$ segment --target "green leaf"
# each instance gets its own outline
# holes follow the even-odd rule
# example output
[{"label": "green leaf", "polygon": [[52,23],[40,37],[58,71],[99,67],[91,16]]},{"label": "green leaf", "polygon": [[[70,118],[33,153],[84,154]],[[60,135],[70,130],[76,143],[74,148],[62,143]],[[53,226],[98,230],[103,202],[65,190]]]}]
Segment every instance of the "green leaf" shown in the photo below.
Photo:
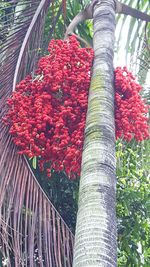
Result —
[{"label": "green leaf", "polygon": [[37,167],[37,157],[35,155],[32,160],[32,165],[35,170]]}]

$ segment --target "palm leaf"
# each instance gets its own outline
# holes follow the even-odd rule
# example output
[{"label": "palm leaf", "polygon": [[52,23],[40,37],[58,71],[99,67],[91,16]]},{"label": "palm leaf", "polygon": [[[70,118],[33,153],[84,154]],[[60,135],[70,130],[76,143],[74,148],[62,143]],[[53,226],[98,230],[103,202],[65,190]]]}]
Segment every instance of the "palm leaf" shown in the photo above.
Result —
[{"label": "palm leaf", "polygon": [[[17,154],[17,149],[14,145],[8,129],[1,122],[0,129],[1,136],[0,153],[0,193],[0,237],[1,249],[3,256],[7,261],[7,266],[54,266],[58,267],[62,266],[71,267],[72,261],[73,235],[52,204],[38,183],[25,157],[21,156]],[[7,109],[6,102],[7,98],[11,93],[17,82],[21,80],[27,73],[33,71],[38,57],[38,48],[41,46],[45,15],[50,4],[50,0],[28,1],[21,1],[14,4],[4,6],[0,23],[2,26],[3,40],[0,47],[1,53],[0,62],[1,66],[0,75],[1,102],[0,107],[2,111],[1,120]],[[7,15],[7,24],[4,19]]]},{"label": "palm leaf", "polygon": [[[122,53],[121,51],[124,45],[124,57],[126,60],[126,64],[130,65],[130,70],[136,74],[140,74],[144,73],[143,79],[140,78],[140,82],[141,80],[143,84],[144,83],[150,66],[148,60],[145,65],[144,63],[143,65],[143,57],[146,61],[146,57],[145,56],[143,56],[149,54],[145,46],[144,50],[143,49],[143,45],[145,45],[145,38],[144,34],[145,22],[139,21],[136,19],[132,17],[122,15],[118,15],[120,16],[117,16],[117,20],[118,24],[116,28],[118,35],[117,33],[116,40],[116,46],[117,50],[118,58],[121,57],[122,59]],[[122,0],[123,3],[147,13],[149,12],[150,2],[147,0],[140,1]],[[150,32],[150,28],[148,24],[147,30],[147,34],[149,34]],[[144,69],[142,67],[146,66]]]},{"label": "palm leaf", "polygon": [[[148,71],[149,71],[150,67],[150,54],[149,50],[146,49],[148,48],[143,48],[143,49],[139,55],[138,58],[140,62],[139,67],[138,75],[138,79],[141,84],[144,84],[146,80]],[[143,45],[144,47],[144,42]]]},{"label": "palm leaf", "polygon": [[[36,266],[41,263],[41,266],[71,266],[72,258],[73,240],[73,236],[64,222],[37,182],[35,177],[25,158],[17,154],[17,150],[12,141],[9,135],[3,132],[3,142],[0,151],[2,155],[0,165],[1,163],[0,173],[1,177],[0,186],[0,207],[1,229],[1,234],[0,238],[2,246],[2,250],[3,256],[9,260],[10,267],[13,261],[16,266]],[[12,260],[11,258],[12,253],[14,258]]]}]

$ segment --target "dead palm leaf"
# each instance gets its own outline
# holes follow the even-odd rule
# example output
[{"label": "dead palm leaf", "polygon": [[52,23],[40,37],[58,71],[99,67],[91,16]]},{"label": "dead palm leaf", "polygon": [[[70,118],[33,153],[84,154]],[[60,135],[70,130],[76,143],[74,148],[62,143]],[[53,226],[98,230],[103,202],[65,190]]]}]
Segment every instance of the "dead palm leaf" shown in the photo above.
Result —
[{"label": "dead palm leaf", "polygon": [[[25,157],[21,156],[17,154],[17,149],[14,145],[6,127],[2,124],[2,117],[6,111],[6,99],[11,93],[17,82],[21,80],[26,74],[34,70],[38,55],[38,49],[41,44],[45,15],[50,4],[50,0],[11,1],[11,4],[3,8],[3,15],[0,22],[2,26],[2,32],[5,40],[1,44],[0,50],[1,50],[0,62],[1,66],[0,75],[1,102],[0,106],[1,110],[1,119],[0,132],[1,136],[0,155],[0,237],[1,249],[3,256],[7,261],[7,266],[24,266],[71,267],[72,261],[73,236],[69,229],[41,188],[36,179]],[[4,16],[7,16],[7,23],[5,23]]]}]

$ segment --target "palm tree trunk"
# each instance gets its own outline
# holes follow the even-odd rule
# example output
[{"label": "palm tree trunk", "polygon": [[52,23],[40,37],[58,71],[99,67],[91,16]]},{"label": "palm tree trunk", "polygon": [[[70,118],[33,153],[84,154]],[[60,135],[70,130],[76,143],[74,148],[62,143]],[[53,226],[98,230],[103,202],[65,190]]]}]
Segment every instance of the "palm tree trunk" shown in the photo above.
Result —
[{"label": "palm tree trunk", "polygon": [[73,267],[84,267],[117,266],[116,261],[116,226],[115,203],[116,180],[115,175],[115,167],[116,163],[115,154],[115,135],[114,112],[113,62],[114,35],[115,27],[115,4],[113,0],[98,0],[93,9],[94,29],[94,49],[95,55],[92,79],[90,88],[88,108],[85,134],[85,138],[82,161],[82,167],[79,194],[79,205],[76,229]]}]

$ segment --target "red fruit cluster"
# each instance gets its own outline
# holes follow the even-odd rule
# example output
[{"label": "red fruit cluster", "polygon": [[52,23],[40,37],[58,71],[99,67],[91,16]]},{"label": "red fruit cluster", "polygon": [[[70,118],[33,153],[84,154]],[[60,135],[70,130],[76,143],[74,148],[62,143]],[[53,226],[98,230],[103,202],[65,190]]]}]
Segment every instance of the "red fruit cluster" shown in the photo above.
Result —
[{"label": "red fruit cluster", "polygon": [[[9,109],[7,114],[4,120],[7,125],[10,125],[10,132],[16,145],[18,146],[20,154],[24,154],[31,158],[35,156],[38,157],[39,166],[42,171],[46,165],[47,175],[50,177],[52,169],[59,171],[64,170],[69,178],[74,179],[80,175],[81,161],[88,98],[88,92],[91,76],[91,70],[93,58],[93,50],[89,48],[81,48],[73,35],[69,40],[65,41],[59,40],[52,40],[48,48],[49,54],[43,57],[39,60],[35,78],[29,75],[17,85],[16,90],[8,101]],[[128,141],[135,137],[139,141],[148,137],[147,116],[146,118],[147,108],[139,94],[141,88],[135,81],[134,77],[125,69],[117,68],[115,71],[115,84],[116,90],[115,103],[116,137],[123,137]]]},{"label": "red fruit cluster", "polygon": [[13,136],[13,140],[19,148],[19,153],[24,154],[31,158],[37,156],[39,160],[39,166],[42,171],[44,168],[44,163],[46,163],[47,169],[47,175],[50,176],[51,170],[55,169],[56,171],[65,170],[66,174],[73,179],[80,175],[81,161],[87,105],[92,63],[93,59],[93,50],[90,48],[81,48],[73,35],[68,41],[56,40],[51,41],[48,48],[49,54],[43,57],[39,60],[35,78],[28,76],[17,85],[16,90],[8,101],[9,110],[5,118],[5,123],[11,125],[10,132]]},{"label": "red fruit cluster", "polygon": [[122,68],[118,67],[115,71],[115,116],[116,134],[116,138],[122,137],[127,141],[131,141],[134,137],[137,141],[141,141],[148,138],[150,136],[148,130],[148,118],[146,114],[147,114],[148,110],[148,105],[146,105],[144,101],[141,97],[139,93],[142,89],[142,87],[135,81],[135,77],[133,76],[131,72],[128,71],[126,67]]}]

